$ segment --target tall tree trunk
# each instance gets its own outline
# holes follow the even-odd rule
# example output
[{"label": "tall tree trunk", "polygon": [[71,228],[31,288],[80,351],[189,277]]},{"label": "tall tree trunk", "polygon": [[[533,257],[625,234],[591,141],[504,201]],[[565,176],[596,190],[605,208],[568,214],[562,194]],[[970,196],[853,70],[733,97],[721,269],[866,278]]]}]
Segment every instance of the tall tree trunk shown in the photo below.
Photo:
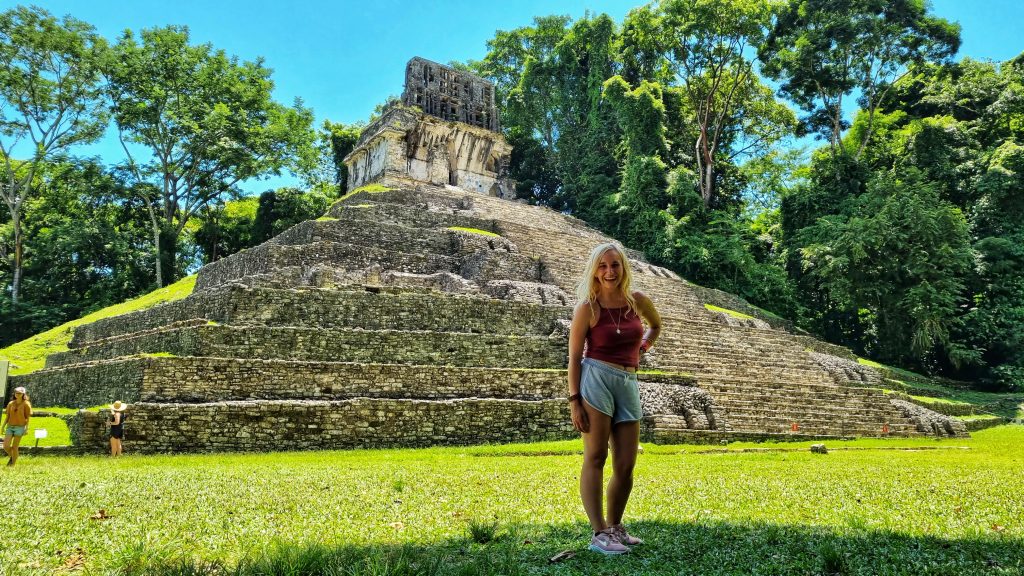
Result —
[{"label": "tall tree trunk", "polygon": [[713,155],[710,153],[706,126],[701,124],[700,133],[695,148],[695,153],[697,164],[697,172],[700,191],[705,207],[710,207],[712,202],[713,192],[714,176]]},{"label": "tall tree trunk", "polygon": [[160,288],[164,286],[163,281],[160,243],[161,233],[159,224],[154,217],[151,209],[150,213],[151,219],[151,231],[153,235],[154,247],[154,259],[156,282],[156,287]]},{"label": "tall tree trunk", "polygon": [[173,283],[177,278],[176,256],[177,240],[177,233],[173,226],[166,223],[161,227],[159,239],[160,245],[159,255],[164,273],[164,279],[165,283],[162,286]]},{"label": "tall tree trunk", "polygon": [[21,219],[20,210],[12,211],[12,219],[14,242],[12,285],[12,304],[16,307],[19,302],[21,280],[23,273],[23,236],[21,228]]}]

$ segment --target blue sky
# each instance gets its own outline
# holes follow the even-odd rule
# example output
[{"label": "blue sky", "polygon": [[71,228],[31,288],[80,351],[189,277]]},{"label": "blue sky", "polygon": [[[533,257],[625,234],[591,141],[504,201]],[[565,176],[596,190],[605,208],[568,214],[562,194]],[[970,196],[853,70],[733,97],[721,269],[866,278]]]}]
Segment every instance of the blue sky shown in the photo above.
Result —
[{"label": "blue sky", "polygon": [[[619,0],[579,0],[551,1],[525,0],[486,2],[464,0],[402,1],[398,0],[281,2],[235,0],[155,2],[140,0],[33,0],[56,15],[70,14],[93,25],[112,42],[126,28],[134,30],[171,24],[188,25],[194,43],[208,42],[246,61],[262,56],[274,73],[276,99],[287,104],[298,96],[314,110],[319,124],[324,119],[349,123],[367,118],[376,104],[401,91],[406,60],[416,55],[441,62],[482,58],[495,31],[528,25],[536,15],[567,14],[577,19],[587,12],[608,14],[619,23],[628,10],[642,2]],[[1006,60],[1024,51],[1024,40],[1011,26],[1024,21],[1024,0],[933,0],[933,13],[963,25],[961,55],[977,59]],[[120,149],[110,138],[79,152],[100,155],[107,163],[121,160]],[[288,178],[246,183],[243,187],[252,193],[292,182]],[[0,9],[6,9],[18,3],[1,0]]]}]

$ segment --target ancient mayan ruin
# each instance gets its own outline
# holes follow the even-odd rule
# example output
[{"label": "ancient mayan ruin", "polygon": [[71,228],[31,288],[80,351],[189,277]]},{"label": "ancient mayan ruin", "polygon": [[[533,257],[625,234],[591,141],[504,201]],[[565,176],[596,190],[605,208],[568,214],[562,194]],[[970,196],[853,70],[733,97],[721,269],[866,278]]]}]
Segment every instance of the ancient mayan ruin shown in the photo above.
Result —
[{"label": "ancient mayan ruin", "polygon": [[354,149],[344,160],[349,169],[348,189],[353,190],[373,182],[391,186],[415,186],[420,184],[449,185],[510,200],[514,195],[515,184],[507,176],[511,147],[500,133],[492,84],[473,75],[419,58],[414,58],[407,64],[405,89],[400,103],[392,103],[381,116],[364,130]]},{"label": "ancient mayan ruin", "polygon": [[[90,407],[121,399],[130,404],[125,442],[131,452],[352,448],[527,441],[574,437],[566,401],[567,326],[574,302],[570,294],[591,247],[610,239],[571,216],[510,200],[512,187],[505,177],[509,148],[499,132],[490,83],[416,57],[407,67],[404,99],[368,128],[349,158],[351,192],[335,203],[324,217],[299,224],[267,242],[203,267],[191,297],[79,327],[68,351],[50,356],[45,370],[13,378],[13,386],[28,386],[36,406]],[[868,388],[881,377],[874,369],[858,364],[847,350],[816,341],[731,295],[699,287],[633,253],[637,285],[655,300],[664,318],[664,333],[642,367],[643,441],[666,443],[777,438],[809,439],[857,436],[966,435],[963,424]],[[105,412],[80,411],[71,423],[74,444],[85,449],[103,450]],[[747,313],[741,320],[706,305]]]}]

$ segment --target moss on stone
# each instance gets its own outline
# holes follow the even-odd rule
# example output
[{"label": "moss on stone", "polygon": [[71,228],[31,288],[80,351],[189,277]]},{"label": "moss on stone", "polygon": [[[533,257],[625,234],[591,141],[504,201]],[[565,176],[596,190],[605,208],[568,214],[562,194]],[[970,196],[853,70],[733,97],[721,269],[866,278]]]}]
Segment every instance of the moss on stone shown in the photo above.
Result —
[{"label": "moss on stone", "polygon": [[316,219],[316,221],[336,221],[339,219],[337,218],[324,215]]},{"label": "moss on stone", "polygon": [[387,192],[395,189],[391,188],[378,183],[371,183],[357,188],[347,193],[336,201],[333,205],[336,205],[352,197],[357,194],[364,193],[370,194]]},{"label": "moss on stone", "polygon": [[723,313],[738,319],[754,319],[754,317],[743,313],[716,306],[709,304],[704,304],[705,308],[712,312]]},{"label": "moss on stone", "polygon": [[479,229],[473,228],[453,226],[446,229],[453,231],[458,231],[476,234],[491,237],[500,237],[500,235],[495,233]]}]

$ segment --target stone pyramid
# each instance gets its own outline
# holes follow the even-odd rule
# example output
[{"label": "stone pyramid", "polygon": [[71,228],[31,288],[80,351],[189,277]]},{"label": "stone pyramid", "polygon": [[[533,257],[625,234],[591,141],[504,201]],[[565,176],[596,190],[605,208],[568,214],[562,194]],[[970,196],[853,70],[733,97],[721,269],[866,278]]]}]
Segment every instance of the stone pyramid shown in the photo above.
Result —
[{"label": "stone pyramid", "polygon": [[[324,217],[297,225],[269,241],[201,268],[193,295],[184,299],[77,328],[69,351],[49,356],[45,370],[14,378],[14,384],[29,387],[36,406],[86,407],[128,401],[126,443],[131,451],[217,451],[405,446],[525,441],[574,437],[565,403],[568,325],[574,302],[571,293],[592,246],[610,239],[570,216],[508,199],[514,187],[504,176],[509,149],[497,129],[492,86],[480,79],[416,57],[407,66],[405,99],[368,127],[348,159],[351,192],[335,203]],[[921,434],[966,435],[962,424],[869,388],[880,375],[850,359],[849,352],[797,333],[775,321],[730,316],[705,304],[759,313],[737,297],[696,286],[632,253],[637,287],[651,296],[665,320],[662,336],[642,367],[643,440],[664,443],[776,438],[821,438]],[[82,411],[71,422],[73,441],[86,450],[104,447],[106,414]]]}]

